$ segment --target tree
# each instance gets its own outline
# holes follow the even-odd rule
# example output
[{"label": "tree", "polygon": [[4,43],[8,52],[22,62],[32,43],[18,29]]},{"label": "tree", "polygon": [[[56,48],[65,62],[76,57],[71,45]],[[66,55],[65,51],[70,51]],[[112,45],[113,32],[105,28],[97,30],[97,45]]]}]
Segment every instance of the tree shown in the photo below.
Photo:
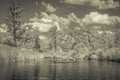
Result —
[{"label": "tree", "polygon": [[115,45],[116,47],[120,47],[120,30],[118,30],[120,29],[116,30],[115,37]]},{"label": "tree", "polygon": [[20,35],[19,33],[21,28],[21,21],[20,20],[22,12],[23,14],[23,9],[19,7],[19,0],[9,0],[10,3],[8,11],[8,16],[6,20],[6,23],[8,27],[7,30],[11,35],[13,37],[14,45],[15,46],[17,46],[17,39],[19,39]]},{"label": "tree", "polygon": [[53,51],[56,51],[57,47],[57,39],[56,41],[57,35],[56,36],[57,32],[57,27],[56,26],[52,27],[49,31],[49,37],[51,38],[50,47]]},{"label": "tree", "polygon": [[39,50],[40,53],[41,51],[41,49],[39,48],[41,48],[39,36],[39,32],[38,29],[35,29],[34,32],[34,48],[38,50]]}]

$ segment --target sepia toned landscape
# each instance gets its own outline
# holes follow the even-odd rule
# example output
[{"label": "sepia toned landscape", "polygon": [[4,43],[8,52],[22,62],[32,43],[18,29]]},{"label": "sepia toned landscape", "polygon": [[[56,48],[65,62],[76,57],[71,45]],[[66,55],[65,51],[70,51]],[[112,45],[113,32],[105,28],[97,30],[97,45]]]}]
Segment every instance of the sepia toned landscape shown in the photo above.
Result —
[{"label": "sepia toned landscape", "polygon": [[4,72],[0,74],[0,80],[119,80],[120,78],[120,20],[120,0],[4,0],[0,2],[0,72]]}]

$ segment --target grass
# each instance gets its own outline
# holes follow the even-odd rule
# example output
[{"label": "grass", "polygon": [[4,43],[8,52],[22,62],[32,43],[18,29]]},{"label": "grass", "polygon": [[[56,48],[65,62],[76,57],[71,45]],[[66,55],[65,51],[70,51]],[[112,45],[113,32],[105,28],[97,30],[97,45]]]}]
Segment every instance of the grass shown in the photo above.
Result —
[{"label": "grass", "polygon": [[24,49],[14,48],[16,47],[11,47],[6,45],[0,44],[0,62],[16,61],[28,62],[35,61],[39,61],[43,60],[44,57],[43,54],[39,53],[40,52],[33,51],[26,49],[22,48]]}]

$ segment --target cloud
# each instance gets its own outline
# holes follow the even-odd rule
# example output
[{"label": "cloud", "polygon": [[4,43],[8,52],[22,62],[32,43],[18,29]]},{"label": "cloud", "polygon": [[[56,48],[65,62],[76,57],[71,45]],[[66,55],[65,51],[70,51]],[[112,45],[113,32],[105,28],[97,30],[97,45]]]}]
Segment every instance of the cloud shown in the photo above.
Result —
[{"label": "cloud", "polygon": [[107,14],[101,14],[97,12],[90,12],[90,14],[87,14],[82,20],[84,24],[89,25],[94,24],[107,25],[113,25],[118,22],[120,22],[120,17],[116,16],[110,16]]},{"label": "cloud", "polygon": [[45,12],[41,12],[40,14],[36,14],[35,17],[31,18],[30,21],[29,25],[32,25],[33,28],[38,28],[40,31],[45,32],[49,31],[52,27],[57,27],[57,30],[60,30],[65,28],[69,26],[71,22],[80,23],[81,20],[73,13],[70,14],[66,17],[60,17],[55,14],[51,13],[52,14],[48,14]]},{"label": "cloud", "polygon": [[110,0],[62,0],[60,1],[66,3],[70,4],[81,5],[85,5],[97,7],[100,9],[106,9],[113,8],[120,7],[120,5],[118,1]]},{"label": "cloud", "polygon": [[100,5],[99,8],[100,9],[104,9],[113,8],[120,7],[120,6],[119,2],[112,0],[107,0],[102,2],[104,3]]},{"label": "cloud", "polygon": [[56,11],[58,9],[54,7],[50,4],[48,4],[44,2],[41,3],[41,4],[46,7],[46,11],[52,13]]},{"label": "cloud", "polygon": [[97,12],[91,12],[90,14],[86,15],[84,19],[83,18],[83,22],[85,22],[87,24],[110,24],[109,17],[107,14],[100,14]]},{"label": "cloud", "polygon": [[48,24],[37,22],[32,22],[34,23],[30,23],[29,22],[30,26],[31,24],[33,29],[38,28],[39,30],[40,31],[45,32],[49,31],[49,29],[54,25],[51,25],[47,23]]},{"label": "cloud", "polygon": [[[52,14],[48,15],[47,13],[43,12],[40,14],[46,19],[42,19],[42,20],[50,22],[53,22],[57,25],[60,25],[58,26],[62,28],[68,26],[70,23],[70,19],[64,17],[60,17],[55,14]],[[49,19],[49,20],[48,21],[48,19]],[[52,20],[53,21],[51,21],[51,20]]]},{"label": "cloud", "polygon": [[73,22],[78,22],[79,24],[80,20],[74,13],[70,13],[68,16],[68,19]]},{"label": "cloud", "polygon": [[44,2],[40,3],[44,6],[46,6],[48,5]]},{"label": "cloud", "polygon": [[110,26],[112,27],[113,26],[114,28],[116,23],[120,23],[120,17],[118,16],[111,16],[107,14],[102,14],[98,12],[91,12],[88,14],[86,14],[84,18],[78,18],[74,13],[70,13],[70,14],[66,16],[68,17],[63,17],[57,16],[57,15],[53,13],[49,14],[45,12],[41,12],[40,14],[35,14],[35,17],[34,17],[30,19],[30,23],[27,24],[32,25],[33,29],[37,28],[42,32],[47,32],[53,27],[57,27],[57,30],[61,30],[68,27],[77,28],[80,26],[94,25],[92,26],[94,27],[101,28],[103,26],[105,27]]},{"label": "cloud", "polygon": [[[38,13],[35,17],[31,18],[29,24],[28,22],[26,26],[29,25],[31,25],[33,29],[33,30],[37,28],[39,29],[39,31],[43,32],[47,32],[53,27],[57,27],[57,31],[60,30],[61,30],[59,21],[60,19],[60,17],[56,16],[58,15],[52,14],[49,15],[45,12],[41,12],[38,16]],[[60,20],[62,21],[64,20]],[[61,22],[63,23],[65,22]],[[40,17],[39,18],[39,16],[40,16]]]}]

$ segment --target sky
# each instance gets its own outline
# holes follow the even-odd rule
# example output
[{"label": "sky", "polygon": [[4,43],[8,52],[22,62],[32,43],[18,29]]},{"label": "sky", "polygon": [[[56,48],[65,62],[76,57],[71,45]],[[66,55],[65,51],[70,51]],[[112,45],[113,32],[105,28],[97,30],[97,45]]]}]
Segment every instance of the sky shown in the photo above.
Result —
[{"label": "sky", "polygon": [[[72,16],[79,18],[81,18],[84,23],[89,24],[93,23],[96,24],[107,24],[111,25],[113,20],[118,19],[116,20],[120,21],[120,0],[20,0],[21,4],[21,6],[20,7],[24,9],[24,12],[22,16],[22,20],[25,22],[26,22],[35,16],[35,13],[46,12],[44,13],[50,14],[54,14],[60,17],[66,17],[72,14]],[[9,0],[1,0],[0,3],[0,24],[4,23],[5,22],[5,18],[6,18],[9,5]]]}]

